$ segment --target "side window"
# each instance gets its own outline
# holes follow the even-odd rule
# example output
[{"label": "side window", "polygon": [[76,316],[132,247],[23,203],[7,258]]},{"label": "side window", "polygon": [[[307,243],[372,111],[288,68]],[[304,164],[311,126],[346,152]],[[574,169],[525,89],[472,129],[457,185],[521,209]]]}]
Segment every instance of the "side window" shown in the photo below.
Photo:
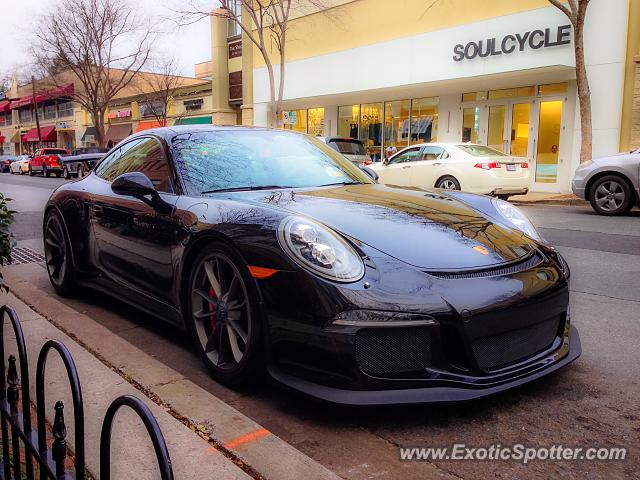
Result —
[{"label": "side window", "polygon": [[389,161],[389,164],[395,164],[407,162],[415,161],[419,159],[420,147],[415,147],[417,148],[412,148],[404,151],[400,153],[394,157]]},{"label": "side window", "polygon": [[448,153],[441,147],[435,146],[425,146],[422,155],[422,160],[439,160],[444,159],[449,157]]},{"label": "side window", "polygon": [[142,138],[125,144],[102,161],[96,169],[96,174],[105,180],[111,182],[121,174],[129,172],[140,172],[145,174],[152,182],[158,191],[172,193],[171,183],[169,179],[170,173],[161,145],[155,139],[149,138]]}]

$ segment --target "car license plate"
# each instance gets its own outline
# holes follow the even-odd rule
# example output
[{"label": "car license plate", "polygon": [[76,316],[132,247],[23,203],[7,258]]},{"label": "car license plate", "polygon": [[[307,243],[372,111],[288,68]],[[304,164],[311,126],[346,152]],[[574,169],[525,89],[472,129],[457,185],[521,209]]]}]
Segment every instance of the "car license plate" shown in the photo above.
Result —
[{"label": "car license plate", "polygon": [[506,170],[509,171],[516,171],[516,164],[507,164],[506,166]]}]

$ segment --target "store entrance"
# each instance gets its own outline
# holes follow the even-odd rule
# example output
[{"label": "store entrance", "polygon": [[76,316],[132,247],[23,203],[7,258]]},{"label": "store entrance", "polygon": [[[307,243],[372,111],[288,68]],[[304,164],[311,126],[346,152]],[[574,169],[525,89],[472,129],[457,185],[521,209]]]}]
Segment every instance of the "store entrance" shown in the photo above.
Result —
[{"label": "store entrance", "polygon": [[530,157],[531,147],[530,142],[532,102],[510,102],[506,103],[488,105],[488,114],[487,145],[492,148],[512,156],[521,157]]}]

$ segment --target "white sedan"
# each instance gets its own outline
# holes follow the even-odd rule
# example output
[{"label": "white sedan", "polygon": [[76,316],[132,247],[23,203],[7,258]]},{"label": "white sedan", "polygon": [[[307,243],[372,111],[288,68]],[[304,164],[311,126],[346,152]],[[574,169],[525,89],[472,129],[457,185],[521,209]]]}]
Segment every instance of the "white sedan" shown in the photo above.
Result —
[{"label": "white sedan", "polygon": [[527,159],[509,156],[483,145],[470,144],[427,143],[405,148],[383,162],[369,165],[379,176],[379,183],[392,185],[462,190],[474,193],[494,195],[504,199],[512,195],[528,193],[531,175]]},{"label": "white sedan", "polygon": [[28,173],[29,169],[29,161],[31,157],[27,155],[22,155],[18,157],[18,160],[14,161],[10,166],[10,173],[13,174],[17,173],[24,174]]}]

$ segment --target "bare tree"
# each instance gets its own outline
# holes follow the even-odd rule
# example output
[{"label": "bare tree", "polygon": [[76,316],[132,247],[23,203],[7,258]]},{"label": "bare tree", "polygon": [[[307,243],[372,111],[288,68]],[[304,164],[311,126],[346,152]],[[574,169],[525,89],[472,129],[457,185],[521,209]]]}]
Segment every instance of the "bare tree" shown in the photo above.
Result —
[{"label": "bare tree", "polygon": [[163,127],[167,125],[167,120],[169,105],[173,102],[176,89],[183,85],[183,79],[178,73],[179,69],[177,60],[168,56],[161,59],[157,60],[151,62],[151,68],[154,73],[141,73],[135,81],[135,86],[141,98],[141,106],[144,110],[144,116],[152,116],[158,124]]},{"label": "bare tree", "polygon": [[558,0],[548,0],[551,4],[562,11],[569,19],[572,25],[574,33],[574,45],[576,68],[576,81],[577,85],[580,110],[581,124],[581,142],[580,161],[581,163],[591,160],[592,156],[592,117],[590,91],[585,62],[583,38],[584,34],[584,24],[589,0],[567,0],[563,2]]},{"label": "bare tree", "polygon": [[[304,12],[305,10],[320,11],[330,5],[322,0],[219,0],[220,9],[209,11],[203,11],[198,5],[198,0],[190,0],[189,9],[177,11],[181,17],[181,23],[185,24],[192,23],[206,16],[215,15],[220,16],[235,22],[258,49],[265,63],[268,73],[270,93],[271,127],[277,126],[279,116],[281,112],[284,92],[286,60],[286,44],[290,18],[292,11]],[[248,15],[251,22],[242,22],[242,14]],[[279,74],[277,80],[274,64],[278,65]]]},{"label": "bare tree", "polygon": [[133,80],[146,63],[150,54],[151,30],[142,28],[134,15],[134,11],[126,0],[58,0],[47,13],[40,18],[34,33],[35,39],[32,49],[34,58],[46,82],[59,86],[70,83],[74,84],[73,98],[90,113],[96,132],[96,140],[99,146],[105,146],[105,113],[109,103],[117,94],[130,85]]}]

